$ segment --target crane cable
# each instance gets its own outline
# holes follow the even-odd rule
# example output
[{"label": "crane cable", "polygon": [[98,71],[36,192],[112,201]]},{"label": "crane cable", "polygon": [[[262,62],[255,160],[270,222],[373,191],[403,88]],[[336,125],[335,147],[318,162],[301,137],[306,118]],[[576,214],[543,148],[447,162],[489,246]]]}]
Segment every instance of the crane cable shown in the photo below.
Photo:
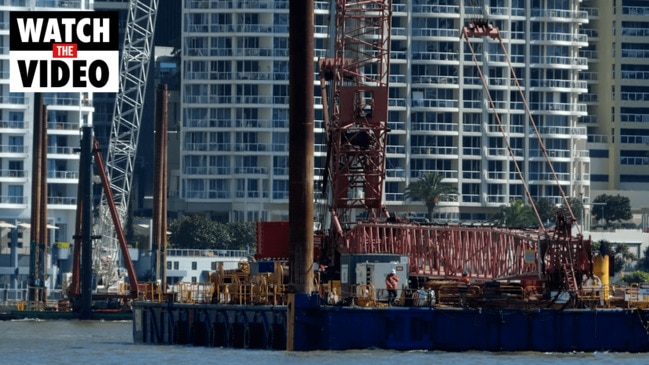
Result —
[{"label": "crane cable", "polygon": [[[525,97],[518,79],[512,65],[508,54],[500,36],[499,35],[498,39],[510,69],[511,75],[516,85],[522,101],[523,105],[530,120],[530,122],[535,132],[539,145],[547,163],[562,198],[564,205],[568,210],[572,221],[576,221],[576,218],[568,201],[564,191],[561,185],[556,172],[550,159],[547,150],[531,112],[529,106]],[[576,225],[579,235],[582,234],[580,225]]]},{"label": "crane cable", "polygon": [[[571,220],[576,221],[575,217],[564,192],[561,186],[546,149],[528,105],[520,84],[514,70],[499,32],[494,28],[497,33],[496,37],[503,51],[509,67],[511,75],[516,85],[526,112],[537,137],[542,152],[551,171],[553,178],[557,183],[558,188],[564,202],[571,216]],[[465,28],[464,27],[462,34],[466,40],[474,62],[491,107],[494,112],[494,117],[498,124],[500,130],[504,137],[508,136],[502,122],[496,110],[496,107],[487,85],[485,77],[479,66],[475,52]],[[516,160],[510,144],[507,138],[503,139],[506,145],[518,175],[521,180],[526,195],[529,200],[540,226],[543,227],[543,223],[529,190],[528,185]],[[581,228],[577,225],[579,235],[581,235]]]},{"label": "crane cable", "polygon": [[[507,135],[502,122],[496,110],[495,103],[487,86],[487,83],[483,73],[479,66],[476,55],[466,32],[466,28],[464,28],[462,34],[466,40],[478,73],[481,79],[482,83],[484,89],[491,108],[494,112],[493,114],[498,124],[500,130],[504,137],[508,136]],[[527,197],[530,201],[534,212],[540,226],[543,227],[543,223],[541,218],[531,196],[527,183],[517,162],[510,144],[507,138],[504,138],[504,142],[506,145],[518,175],[521,180],[523,188]]]}]

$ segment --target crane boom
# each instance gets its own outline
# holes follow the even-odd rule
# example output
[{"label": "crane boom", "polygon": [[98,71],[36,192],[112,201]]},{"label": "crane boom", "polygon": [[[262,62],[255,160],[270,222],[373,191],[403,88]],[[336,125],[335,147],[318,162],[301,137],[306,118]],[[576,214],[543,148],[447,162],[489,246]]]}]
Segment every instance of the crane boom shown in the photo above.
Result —
[{"label": "crane boom", "polygon": [[[115,205],[122,227],[128,210],[132,179],[137,148],[151,54],[158,6],[158,0],[130,0],[128,7],[128,14],[120,65],[119,89],[116,98],[107,155],[105,164]],[[115,229],[106,199],[106,195],[102,193],[99,216],[96,229],[96,233],[102,236],[101,243],[94,248],[93,265],[98,276],[110,283],[119,256],[118,243],[115,237]]]},{"label": "crane boom", "polygon": [[331,208],[333,224],[338,227],[356,220],[351,209],[358,209],[370,219],[378,216],[383,208],[382,198],[387,134],[388,130],[388,80],[390,49],[391,0],[336,0],[334,54],[332,58],[326,58],[320,61],[320,81],[322,89],[325,115],[325,132],[328,145],[325,184],[331,191]]}]

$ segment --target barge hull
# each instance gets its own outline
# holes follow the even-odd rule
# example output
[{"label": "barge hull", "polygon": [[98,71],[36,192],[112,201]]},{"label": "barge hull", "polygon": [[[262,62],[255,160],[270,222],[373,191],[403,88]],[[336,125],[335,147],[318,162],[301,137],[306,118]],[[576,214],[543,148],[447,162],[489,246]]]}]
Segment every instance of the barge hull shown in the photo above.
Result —
[{"label": "barge hull", "polygon": [[399,350],[488,351],[592,352],[597,351],[628,352],[649,352],[649,311],[634,309],[479,309],[396,307],[386,309],[351,307],[321,306],[310,298],[296,301],[293,321],[288,320],[290,315],[286,306],[241,306],[205,304],[201,305],[141,302],[134,303],[133,335],[135,343],[173,344],[285,350],[287,342],[287,324],[294,323],[293,351],[366,349],[371,348]]}]

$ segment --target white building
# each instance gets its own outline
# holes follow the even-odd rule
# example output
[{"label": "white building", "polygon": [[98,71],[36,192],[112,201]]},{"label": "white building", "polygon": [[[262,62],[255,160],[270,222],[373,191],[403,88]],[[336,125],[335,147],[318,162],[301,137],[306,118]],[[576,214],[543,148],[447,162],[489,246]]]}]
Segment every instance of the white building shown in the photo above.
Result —
[{"label": "white building", "polygon": [[[587,108],[578,98],[588,90],[586,81],[579,80],[579,73],[587,70],[588,60],[578,52],[588,45],[588,37],[580,32],[581,26],[588,23],[588,13],[579,9],[581,0],[553,1],[497,0],[486,2],[443,0],[393,0],[390,82],[389,128],[384,202],[391,211],[425,213],[422,202],[404,201],[404,188],[430,170],[442,174],[459,192],[457,200],[442,202],[437,218],[485,221],[502,205],[525,197],[524,186],[512,161],[517,161],[533,199],[546,198],[557,204],[562,203],[559,185],[566,196],[588,200],[590,193],[590,160],[586,146],[586,129],[581,122],[587,115]],[[215,219],[226,221],[283,220],[288,218],[288,0],[245,1],[189,0],[183,4],[182,47],[181,123],[180,130],[181,154],[178,195],[184,212],[207,212]],[[479,60],[476,67],[460,30],[473,19],[486,17],[500,32],[509,60],[496,41],[482,37],[470,40]],[[315,58],[326,57],[330,34],[329,7],[330,1],[315,1]],[[316,84],[316,108],[315,183],[321,181],[326,151],[323,135],[321,98]],[[552,170],[546,162],[508,64],[510,60],[552,163]],[[497,111],[491,109],[476,68],[485,74]],[[494,117],[495,111],[503,122],[504,135]],[[514,157],[510,157],[505,140],[512,147]],[[555,170],[559,183],[551,178]]]},{"label": "white building", "polygon": [[[14,71],[9,69],[9,12],[14,11],[32,11],[89,10],[94,5],[92,0],[72,0],[64,1],[42,0],[14,0],[0,2],[0,13],[2,20],[0,30],[0,42],[2,46],[0,56],[0,220],[14,226],[0,229],[0,286],[18,287],[27,285],[29,270],[28,260],[30,241],[29,224],[31,220],[32,179],[34,115],[34,94],[10,92],[9,73]],[[76,149],[80,147],[80,127],[85,123],[92,125],[93,97],[92,93],[43,93],[43,102],[47,107],[47,217],[49,240],[46,244],[48,253],[48,286],[53,289],[58,267],[57,246],[55,242],[62,242],[61,246],[65,246],[73,239],[77,202],[77,190],[79,167],[79,155]]]}]

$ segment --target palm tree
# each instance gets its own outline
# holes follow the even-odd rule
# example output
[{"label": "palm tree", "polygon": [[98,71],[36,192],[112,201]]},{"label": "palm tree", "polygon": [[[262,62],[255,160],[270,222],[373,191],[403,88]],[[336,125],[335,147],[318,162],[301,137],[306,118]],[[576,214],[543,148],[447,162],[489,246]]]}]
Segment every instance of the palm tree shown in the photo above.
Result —
[{"label": "palm tree", "polygon": [[442,196],[457,193],[456,188],[442,182],[443,178],[442,174],[431,172],[426,173],[417,180],[409,184],[404,191],[404,197],[407,199],[418,199],[423,200],[426,205],[429,219],[432,221],[433,212],[440,200]]},{"label": "palm tree", "polygon": [[494,217],[498,224],[508,227],[523,227],[538,226],[538,222],[533,210],[530,206],[524,204],[523,200],[517,199],[519,200],[512,200],[509,205],[503,205]]}]

